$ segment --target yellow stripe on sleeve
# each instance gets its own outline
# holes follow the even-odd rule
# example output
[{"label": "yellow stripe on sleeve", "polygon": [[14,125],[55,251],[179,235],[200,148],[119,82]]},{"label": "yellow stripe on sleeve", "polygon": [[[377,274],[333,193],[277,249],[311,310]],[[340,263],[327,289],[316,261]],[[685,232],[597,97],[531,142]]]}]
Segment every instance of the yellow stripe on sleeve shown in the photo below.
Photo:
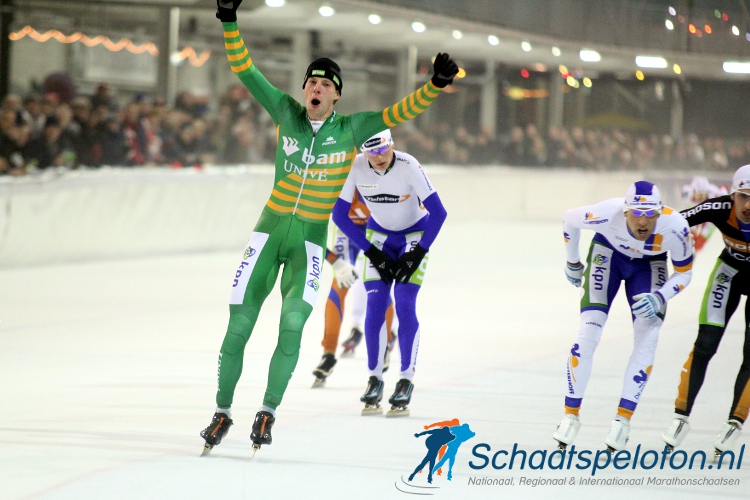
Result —
[{"label": "yellow stripe on sleeve", "polygon": [[232,62],[238,61],[242,59],[247,56],[248,56],[248,52],[246,46],[243,51],[241,53],[233,55],[227,55],[229,61]]},{"label": "yellow stripe on sleeve", "polygon": [[676,273],[677,272],[686,272],[692,269],[692,262],[691,262],[684,266],[673,266]]}]

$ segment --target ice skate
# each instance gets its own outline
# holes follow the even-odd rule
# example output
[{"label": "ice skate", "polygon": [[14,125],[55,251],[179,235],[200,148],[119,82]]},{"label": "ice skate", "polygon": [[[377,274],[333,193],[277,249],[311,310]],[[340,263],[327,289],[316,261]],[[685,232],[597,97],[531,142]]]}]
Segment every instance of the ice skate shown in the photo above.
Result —
[{"label": "ice skate", "polygon": [[663,441],[665,442],[668,450],[671,454],[675,447],[679,446],[691,428],[687,416],[676,414],[674,419],[671,425],[668,429],[662,436]]},{"label": "ice skate", "polygon": [[728,451],[732,449],[741,432],[743,425],[738,420],[730,419],[722,425],[719,435],[715,439],[713,444],[715,448],[714,459],[717,460],[723,452]]},{"label": "ice skate", "polygon": [[312,388],[324,387],[327,377],[332,373],[333,369],[337,362],[333,353],[327,353],[322,356],[322,358],[317,368],[312,372],[316,379],[313,384]]},{"label": "ice skate", "polygon": [[213,447],[219,444],[228,432],[229,428],[233,425],[233,420],[223,413],[217,412],[213,416],[211,424],[206,428],[200,432],[200,436],[205,440],[205,442],[201,456],[205,456],[209,454]]},{"label": "ice skate", "polygon": [[410,411],[407,406],[410,402],[411,396],[414,386],[408,379],[402,379],[397,382],[395,390],[393,394],[389,399],[389,403],[392,405],[389,411],[387,412],[386,417],[397,417],[408,416],[410,415]]},{"label": "ice skate", "polygon": [[573,442],[580,428],[581,423],[578,415],[566,413],[562,419],[558,424],[556,431],[553,433],[553,437],[558,443],[558,449],[564,450],[567,446]]},{"label": "ice skate", "polygon": [[360,413],[364,416],[373,415],[378,415],[382,414],[383,410],[379,403],[382,399],[382,397],[384,382],[375,376],[371,376],[368,381],[368,384],[365,393],[361,396],[360,400],[366,404]]},{"label": "ice skate", "polygon": [[359,328],[355,327],[351,330],[350,336],[342,343],[342,347],[344,347],[344,350],[340,357],[350,357],[354,356],[354,352],[356,347],[360,343],[363,336],[363,332]]},{"label": "ice skate", "polygon": [[607,451],[611,454],[624,449],[627,442],[630,430],[630,424],[629,420],[613,420],[611,427],[610,432],[605,442],[607,446]]},{"label": "ice skate", "polygon": [[275,417],[270,412],[264,411],[259,411],[256,415],[252,428],[250,438],[253,444],[254,453],[258,451],[262,445],[270,445],[272,442],[271,429],[275,421]]}]

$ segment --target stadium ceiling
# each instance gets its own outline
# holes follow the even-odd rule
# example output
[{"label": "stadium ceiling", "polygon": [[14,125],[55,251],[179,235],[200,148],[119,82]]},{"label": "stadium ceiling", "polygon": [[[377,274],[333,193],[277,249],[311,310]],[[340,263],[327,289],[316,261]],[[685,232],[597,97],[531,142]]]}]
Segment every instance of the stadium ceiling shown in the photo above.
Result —
[{"label": "stadium ceiling", "polygon": [[[399,51],[415,46],[420,56],[427,57],[439,52],[448,52],[461,64],[491,61],[530,70],[557,71],[560,65],[594,78],[606,73],[621,78],[632,78],[639,69],[647,76],[670,78],[695,78],[717,80],[747,80],[750,76],[726,73],[723,69],[724,58],[719,55],[647,50],[549,38],[542,34],[530,33],[377,3],[355,0],[286,0],[282,7],[270,7],[262,0],[245,0],[238,11],[238,22],[243,35],[280,37],[301,31],[316,31],[320,36],[323,49],[337,46],[340,50],[375,51],[389,50]],[[110,26],[116,25],[124,29],[155,23],[154,8],[180,8],[181,19],[190,18],[196,32],[221,34],[214,16],[216,0],[78,0],[28,0],[22,4],[15,2],[15,8],[30,15],[41,11],[51,15],[55,12],[76,12],[79,25],[95,26],[98,21]],[[666,68],[641,68],[635,63],[638,55],[659,56],[666,61]],[[581,50],[597,51],[601,60],[594,62],[581,60]],[[319,13],[321,5],[331,6],[335,13],[327,18]],[[372,24],[367,18],[373,14],[380,17],[380,24]],[[415,22],[422,23],[424,31],[418,32],[412,27]],[[679,66],[680,75],[675,72],[675,65]]]}]

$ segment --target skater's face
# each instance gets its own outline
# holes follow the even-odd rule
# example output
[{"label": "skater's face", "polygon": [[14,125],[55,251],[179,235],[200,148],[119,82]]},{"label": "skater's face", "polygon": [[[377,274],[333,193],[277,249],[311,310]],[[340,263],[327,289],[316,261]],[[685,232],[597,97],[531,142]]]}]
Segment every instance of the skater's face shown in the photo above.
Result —
[{"label": "skater's face", "polygon": [[746,189],[735,191],[731,196],[734,202],[735,212],[736,216],[743,224],[750,224],[750,190]]},{"label": "skater's face", "polygon": [[340,94],[336,89],[334,82],[326,78],[320,77],[311,77],[306,81],[304,89],[305,105],[307,110],[308,116],[311,120],[326,120],[332,113],[335,102],[340,98]]},{"label": "skater's face", "polygon": [[658,211],[644,211],[647,212],[636,210],[628,210],[625,214],[629,230],[636,239],[640,241],[644,241],[650,237],[653,233],[660,214]]},{"label": "skater's face", "polygon": [[379,172],[385,172],[393,161],[394,158],[393,145],[387,145],[377,149],[366,151],[364,154],[372,167]]}]

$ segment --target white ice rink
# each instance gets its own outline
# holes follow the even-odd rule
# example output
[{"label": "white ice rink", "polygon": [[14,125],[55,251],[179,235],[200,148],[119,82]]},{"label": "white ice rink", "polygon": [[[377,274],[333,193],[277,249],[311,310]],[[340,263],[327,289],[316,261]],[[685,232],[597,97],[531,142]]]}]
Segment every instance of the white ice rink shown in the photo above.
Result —
[{"label": "white ice rink", "polygon": [[[750,449],[738,470],[612,469],[597,472],[595,478],[644,479],[644,486],[591,486],[567,483],[591,477],[591,470],[519,470],[472,469],[468,462],[483,463],[471,454],[475,444],[486,443],[492,451],[511,450],[514,444],[527,452],[556,449],[551,435],[563,411],[566,355],[577,330],[578,291],[568,284],[563,274],[564,256],[560,223],[454,222],[450,218],[432,250],[426,281],[418,303],[422,335],[410,418],[361,417],[359,398],[367,382],[364,341],[353,358],[341,359],[324,389],[311,389],[312,371],[320,359],[326,286],[305,329],[299,363],[278,413],[271,446],[263,447],[251,461],[250,426],[264,394],[269,359],[276,342],[280,302],[277,288],[268,299],[246,351],[244,371],[235,395],[234,428],[209,457],[199,458],[203,442],[197,433],[209,423],[214,407],[217,354],[226,328],[228,288],[241,252],[207,253],[0,269],[0,339],[0,498],[5,499],[404,499],[432,496],[436,498],[661,498],[750,498]],[[695,340],[700,299],[722,242],[716,236],[697,258],[692,285],[670,303],[651,379],[634,417],[628,450],[662,450],[660,435],[670,424],[681,367]],[[580,448],[600,450],[618,404],[623,374],[633,341],[625,299],[619,295],[599,346],[581,415],[583,424],[575,445]],[[691,419],[692,429],[682,448],[712,452],[712,441],[729,410],[743,342],[742,303],[710,367]],[[450,482],[442,474],[428,486],[424,472],[408,487],[403,482],[425,455],[425,438],[414,438],[424,425],[453,418],[469,424],[476,436],[460,448]],[[652,479],[740,479],[740,486],[646,485]],[[504,479],[514,477],[514,486],[469,485],[470,478]],[[566,485],[521,486],[521,478],[565,479]],[[391,393],[399,374],[392,368],[386,375],[386,396]],[[743,434],[735,449],[749,442]]]}]

